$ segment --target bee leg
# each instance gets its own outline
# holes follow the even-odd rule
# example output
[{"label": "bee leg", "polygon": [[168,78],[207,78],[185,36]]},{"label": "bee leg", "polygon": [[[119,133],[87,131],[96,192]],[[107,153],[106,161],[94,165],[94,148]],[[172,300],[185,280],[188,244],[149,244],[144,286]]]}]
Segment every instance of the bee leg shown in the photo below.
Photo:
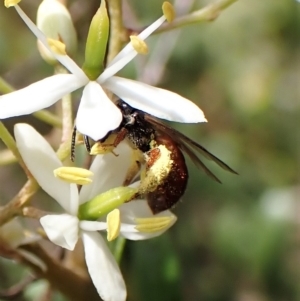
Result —
[{"label": "bee leg", "polygon": [[91,148],[89,138],[89,137],[85,135],[83,136],[84,138],[84,142],[86,149],[88,152],[89,154],[91,150]]}]

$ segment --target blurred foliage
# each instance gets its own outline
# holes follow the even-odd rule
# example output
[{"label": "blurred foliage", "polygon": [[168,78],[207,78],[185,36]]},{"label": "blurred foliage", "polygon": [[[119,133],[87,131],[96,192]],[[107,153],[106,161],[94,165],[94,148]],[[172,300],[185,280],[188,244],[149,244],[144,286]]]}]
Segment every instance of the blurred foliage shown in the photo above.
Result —
[{"label": "blurred foliage", "polygon": [[[240,0],[224,11],[214,22],[197,24],[177,30],[179,37],[168,61],[159,86],[175,91],[194,101],[203,109],[209,122],[201,125],[172,125],[202,144],[237,171],[239,176],[228,174],[212,164],[207,164],[222,181],[222,186],[212,181],[188,161],[190,176],[189,186],[183,200],[174,210],[180,219],[168,233],[151,241],[127,243],[122,263],[122,267],[129,291],[129,300],[158,301],[226,301],[232,300],[243,301],[300,300],[300,238],[299,234],[300,202],[300,134],[300,3],[293,0]],[[16,89],[52,73],[37,54],[34,38],[13,10],[0,7],[0,72]],[[125,15],[126,24],[131,28],[142,27],[153,21],[160,13],[161,0],[151,1],[127,0],[137,19]],[[6,200],[18,190],[23,180],[14,177],[18,172],[16,167],[1,169],[1,186],[0,195],[2,200]],[[94,9],[85,8],[79,11],[83,1],[71,1],[71,11],[76,21],[82,50],[89,19]],[[24,269],[6,261],[0,261],[0,289],[6,288],[20,279]],[[33,20],[38,1],[23,1],[27,11]],[[131,64],[122,74],[129,77],[136,77],[135,65]],[[150,53],[158,40],[165,37],[163,33],[149,39]],[[194,1],[193,10],[199,9],[211,1]],[[26,293],[21,300],[36,300],[31,293]],[[271,191],[276,191],[267,202],[265,196]],[[78,62],[82,62],[83,52],[78,54]],[[42,194],[35,198],[35,205],[42,198]],[[5,185],[8,178],[17,182]],[[287,197],[281,197],[283,190],[288,192]],[[287,208],[281,210],[283,201]],[[59,295],[52,300],[62,300]]]}]

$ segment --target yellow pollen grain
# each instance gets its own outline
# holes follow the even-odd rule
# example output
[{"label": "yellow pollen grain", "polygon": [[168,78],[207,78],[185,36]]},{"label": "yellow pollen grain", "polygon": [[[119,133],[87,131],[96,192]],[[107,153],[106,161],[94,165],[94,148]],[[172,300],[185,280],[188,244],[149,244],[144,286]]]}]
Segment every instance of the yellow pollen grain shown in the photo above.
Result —
[{"label": "yellow pollen grain", "polygon": [[163,3],[162,7],[163,13],[169,23],[173,21],[174,20],[176,15],[175,10],[172,4],[171,3],[166,1],[166,2]]},{"label": "yellow pollen grain", "polygon": [[53,52],[59,55],[66,55],[66,45],[60,41],[58,40],[48,38],[47,41],[50,47]]},{"label": "yellow pollen grain", "polygon": [[140,39],[138,36],[131,35],[133,36],[130,36],[131,44],[136,51],[140,54],[144,54],[144,55],[148,53],[148,47],[144,40]]},{"label": "yellow pollen grain", "polygon": [[118,209],[114,209],[114,210],[110,212],[107,216],[107,240],[110,241],[114,240],[115,239],[119,236],[121,223],[120,216],[120,210]]},{"label": "yellow pollen grain", "polygon": [[4,6],[8,8],[16,5],[20,2],[22,1],[20,0],[5,0],[4,2]]},{"label": "yellow pollen grain", "polygon": [[75,167],[61,167],[54,170],[54,176],[60,179],[70,183],[73,183],[81,185],[89,184],[93,181],[89,178],[93,176],[92,172],[86,169]]}]

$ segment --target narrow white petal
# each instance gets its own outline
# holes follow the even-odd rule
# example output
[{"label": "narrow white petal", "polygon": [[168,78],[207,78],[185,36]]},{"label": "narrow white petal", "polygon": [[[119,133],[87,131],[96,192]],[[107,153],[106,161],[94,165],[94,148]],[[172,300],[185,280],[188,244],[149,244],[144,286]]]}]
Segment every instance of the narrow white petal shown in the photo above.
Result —
[{"label": "narrow white petal", "polygon": [[[102,74],[98,77],[97,82],[101,84],[103,83],[109,78],[114,75],[126,65],[138,54],[134,48],[133,47],[131,43],[128,43],[117,55],[109,64]],[[166,19],[164,16],[162,16],[148,27],[142,32],[137,36],[143,40],[144,40],[162,24]]]},{"label": "narrow white petal", "polygon": [[95,82],[91,82],[86,85],[83,91],[83,93],[79,107],[76,122],[77,130],[81,133],[90,137],[96,141],[104,137],[108,132],[117,128],[120,124],[122,119],[122,115],[120,111],[113,103],[108,97],[99,84]]},{"label": "narrow white petal", "polygon": [[82,85],[82,81],[78,79],[75,75],[71,74],[59,74],[44,79],[17,91],[4,95],[0,96],[0,118],[7,118],[21,115],[30,114],[41,109],[45,108],[50,106],[60,99],[65,95],[81,87]]},{"label": "narrow white petal", "polygon": [[160,118],[172,121],[187,123],[192,123],[205,122],[206,120],[202,111],[198,106],[189,100],[173,92],[163,89],[154,87],[137,81],[116,77],[111,77],[102,85],[106,88],[110,90],[126,102],[131,106],[138,109]]},{"label": "narrow white petal", "polygon": [[54,177],[53,170],[63,165],[57,157],[54,151],[49,144],[34,128],[27,124],[16,124],[14,130],[17,145],[23,159],[28,168],[43,190],[47,192],[52,197],[67,211],[69,210],[70,194],[70,184],[69,184]]},{"label": "narrow white petal", "polygon": [[112,188],[117,187],[122,185],[125,179],[126,174],[131,163],[132,148],[123,142],[113,151],[119,156],[116,156],[112,153],[104,155],[97,155],[94,160],[92,164],[90,169],[94,174],[93,181],[91,184],[83,186],[80,192],[80,204],[81,204],[91,199],[101,193],[107,191]]},{"label": "narrow white petal", "polygon": [[106,230],[107,228],[107,224],[106,222],[90,221],[80,221],[80,226],[79,224],[80,229],[84,230],[85,231],[99,231]]},{"label": "narrow white petal", "polygon": [[[121,214],[121,218],[122,222],[121,231],[120,231],[122,236],[130,240],[143,240],[148,239],[159,236],[167,230],[176,222],[177,218],[171,211],[167,210],[155,215],[154,216],[145,200],[135,200],[137,201],[132,201],[123,205],[119,207]],[[135,220],[137,218],[163,217],[165,216],[168,217],[173,217],[173,222],[167,227],[161,231],[154,232],[148,233],[135,231],[137,230],[133,227],[137,224]]]},{"label": "narrow white petal", "polygon": [[76,216],[78,212],[79,203],[79,199],[78,188],[76,184],[70,184],[70,196],[69,207],[67,211],[69,213],[72,215]]},{"label": "narrow white petal", "polygon": [[66,214],[59,215],[47,215],[41,218],[40,222],[50,240],[57,245],[69,250],[73,250],[78,240],[79,221],[77,217]]},{"label": "narrow white petal", "polygon": [[126,287],[122,275],[118,266],[114,258],[100,234],[93,232],[83,232],[82,235],[85,252],[85,258],[89,273],[94,284],[101,298],[106,301],[126,301]]},{"label": "narrow white petal", "polygon": [[81,80],[87,80],[87,78],[82,69],[78,67],[78,66],[69,56],[65,55],[60,55],[55,52],[52,51],[51,47],[49,47],[47,40],[47,38],[42,31],[40,31],[37,27],[28,17],[21,8],[17,5],[14,6],[20,16],[29,28],[33,33],[43,44],[52,54],[60,63],[66,67],[69,71],[75,75]]}]

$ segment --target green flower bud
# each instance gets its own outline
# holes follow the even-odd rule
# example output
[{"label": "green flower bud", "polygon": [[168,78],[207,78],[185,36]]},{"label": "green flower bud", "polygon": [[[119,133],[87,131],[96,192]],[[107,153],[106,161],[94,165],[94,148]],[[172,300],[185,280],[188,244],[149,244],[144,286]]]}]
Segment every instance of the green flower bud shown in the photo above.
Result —
[{"label": "green flower bud", "polygon": [[129,201],[133,199],[137,193],[138,189],[127,187],[118,187],[112,189],[97,196],[91,200],[79,206],[78,217],[81,220],[96,220],[100,217],[107,214],[124,203]]},{"label": "green flower bud", "polygon": [[92,20],[89,30],[88,36],[86,44],[85,55],[85,61],[82,68],[90,80],[95,80],[102,72],[104,68],[103,62],[105,57],[108,39],[109,31],[109,21],[108,14],[106,8],[105,0],[102,0],[99,8]]},{"label": "green flower bud", "polygon": [[[77,37],[75,29],[72,21],[69,12],[63,4],[56,0],[43,0],[38,9],[37,16],[37,27],[45,34],[48,39],[59,41],[66,45],[66,52],[70,55],[74,54],[77,49]],[[53,55],[48,51],[42,43],[38,41],[38,48],[43,59],[47,62],[51,64],[55,64],[57,62]]]}]

